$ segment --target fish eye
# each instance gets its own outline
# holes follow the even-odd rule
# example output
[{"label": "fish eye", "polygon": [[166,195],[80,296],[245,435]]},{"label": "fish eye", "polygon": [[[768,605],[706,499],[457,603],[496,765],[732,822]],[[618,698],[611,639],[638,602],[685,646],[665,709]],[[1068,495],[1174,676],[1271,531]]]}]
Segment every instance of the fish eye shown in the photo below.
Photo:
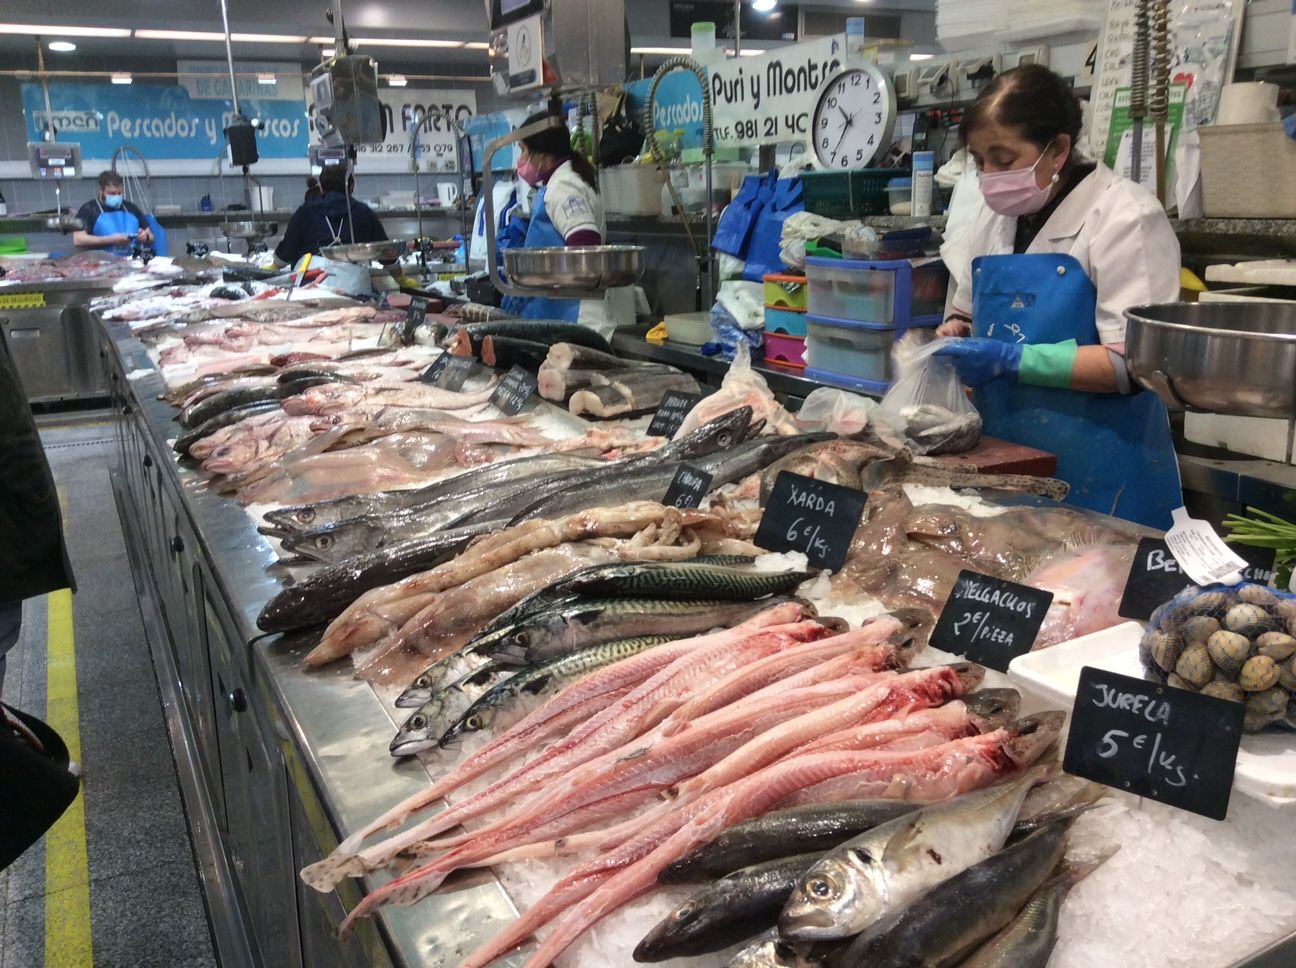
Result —
[{"label": "fish eye", "polygon": [[515,645],[525,647],[530,644],[530,634],[528,630],[519,630],[512,635],[512,640]]},{"label": "fish eye", "polygon": [[723,446],[727,446],[732,440],[732,434],[728,431],[723,431],[717,435],[717,442]]},{"label": "fish eye", "polygon": [[322,535],[317,540],[317,547],[321,550],[328,550],[332,547],[334,540],[332,536],[328,535]]},{"label": "fish eye", "polygon": [[426,688],[430,686],[430,678],[425,675],[421,675],[416,678],[412,684],[413,688]]},{"label": "fish eye", "polygon": [[315,512],[313,508],[307,508],[299,513],[299,520],[305,523],[309,523],[313,521],[315,517]]},{"label": "fish eye", "polygon": [[680,906],[674,913],[674,920],[678,922],[683,922],[691,919],[696,912],[697,903],[691,899]]},{"label": "fish eye", "polygon": [[807,879],[805,886],[806,894],[818,900],[828,900],[835,896],[837,892],[836,884],[828,878],[821,876],[815,876]]},{"label": "fish eye", "polygon": [[422,715],[417,714],[409,720],[408,726],[413,729],[421,729],[425,727],[427,723],[426,717]]},{"label": "fish eye", "polygon": [[479,716],[474,715],[474,716],[468,718],[465,724],[468,729],[475,731],[481,729],[483,725]]}]

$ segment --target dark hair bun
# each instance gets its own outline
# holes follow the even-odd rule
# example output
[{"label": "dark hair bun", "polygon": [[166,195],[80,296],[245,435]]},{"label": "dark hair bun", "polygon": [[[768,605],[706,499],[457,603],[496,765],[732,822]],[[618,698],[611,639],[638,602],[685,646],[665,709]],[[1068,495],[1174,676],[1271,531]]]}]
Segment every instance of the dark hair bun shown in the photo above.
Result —
[{"label": "dark hair bun", "polygon": [[1069,134],[1073,148],[1079,140],[1082,123],[1081,105],[1067,82],[1060,76],[1042,65],[1031,64],[1012,69],[999,75],[982,91],[968,109],[960,126],[960,135],[965,145],[971,133],[987,123],[995,123],[1018,130],[1024,138],[1042,150],[1061,134]]}]

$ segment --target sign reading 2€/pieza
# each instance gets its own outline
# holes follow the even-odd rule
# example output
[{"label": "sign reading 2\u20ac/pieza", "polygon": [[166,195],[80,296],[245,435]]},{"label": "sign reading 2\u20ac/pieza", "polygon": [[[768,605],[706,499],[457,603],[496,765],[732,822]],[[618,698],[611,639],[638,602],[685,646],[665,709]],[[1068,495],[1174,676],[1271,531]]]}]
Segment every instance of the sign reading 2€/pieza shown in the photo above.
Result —
[{"label": "sign reading 2\u20ac/pieza", "polygon": [[1005,673],[1012,658],[1030,651],[1053,598],[1050,592],[965,570],[960,573],[931,636],[932,647],[967,656],[969,660]]},{"label": "sign reading 2\u20ac/pieza", "polygon": [[777,477],[755,538],[755,543],[760,547],[779,552],[797,551],[806,554],[812,567],[838,571],[844,564],[855,532],[861,519],[867,498],[864,492],[784,471]]},{"label": "sign reading 2\u20ac/pieza", "polygon": [[1245,711],[1243,704],[1174,688],[1092,667],[1083,667],[1081,673],[1063,764],[1065,772],[1221,821],[1227,813]]}]

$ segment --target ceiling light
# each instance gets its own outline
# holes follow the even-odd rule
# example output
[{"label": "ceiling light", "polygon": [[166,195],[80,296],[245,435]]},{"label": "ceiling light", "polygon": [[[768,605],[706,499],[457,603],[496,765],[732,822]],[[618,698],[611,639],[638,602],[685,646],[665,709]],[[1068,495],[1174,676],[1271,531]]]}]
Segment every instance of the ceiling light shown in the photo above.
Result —
[{"label": "ceiling light", "polygon": [[777,0],[753,0],[752,9],[757,12],[766,13],[773,11],[777,6]]},{"label": "ceiling light", "polygon": [[464,49],[479,50],[488,50],[490,47],[489,43],[485,42],[467,42],[462,45]]},{"label": "ceiling light", "polygon": [[396,87],[403,87],[407,86],[408,82],[407,78],[403,75],[395,74],[389,76],[387,79],[389,86]]},{"label": "ceiling light", "polygon": [[329,46],[333,46],[335,43],[335,36],[314,36],[307,39],[309,43]]},{"label": "ceiling light", "polygon": [[114,72],[111,76],[111,83],[115,85],[129,85],[133,83],[133,78],[131,74],[127,72]]},{"label": "ceiling light", "polygon": [[685,47],[662,47],[647,46],[643,47],[631,47],[631,54],[672,56],[675,55],[687,55],[691,54],[691,48]]},{"label": "ceiling light", "polygon": [[334,56],[336,52],[335,48],[323,48],[320,53],[322,58],[330,58]]},{"label": "ceiling light", "polygon": [[134,33],[135,38],[140,39],[171,40],[213,41],[224,41],[224,34],[220,32],[195,31],[160,29],[137,29]]},{"label": "ceiling light", "polygon": [[272,86],[276,84],[276,76],[272,73],[259,73],[257,76],[258,83],[261,85],[267,85]]},{"label": "ceiling light", "polygon": [[251,33],[232,33],[231,38],[233,42],[280,44],[299,44],[307,42],[307,37],[300,35],[282,35]]},{"label": "ceiling light", "polygon": [[352,38],[351,42],[353,46],[415,47],[422,48],[464,48],[464,41],[457,41],[434,39],[393,38]]},{"label": "ceiling light", "polygon": [[77,50],[77,44],[66,41],[55,41],[48,44],[48,49],[57,52],[71,52]]},{"label": "ceiling light", "polygon": [[130,37],[131,31],[127,29],[56,25],[43,25],[0,23],[0,34],[11,34],[37,36],[54,34],[66,36],[119,38]]},{"label": "ceiling light", "polygon": [[936,55],[929,53],[910,53],[909,60],[914,62],[931,60]]}]

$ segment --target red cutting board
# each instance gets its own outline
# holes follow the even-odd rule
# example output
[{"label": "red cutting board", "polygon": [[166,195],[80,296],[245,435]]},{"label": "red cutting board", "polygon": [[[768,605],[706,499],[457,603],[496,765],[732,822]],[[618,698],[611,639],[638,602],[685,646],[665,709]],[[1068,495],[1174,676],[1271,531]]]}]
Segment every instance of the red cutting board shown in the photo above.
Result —
[{"label": "red cutting board", "polygon": [[971,450],[957,455],[942,455],[934,458],[940,463],[953,469],[974,468],[983,473],[1011,473],[1045,477],[1055,475],[1057,468],[1057,459],[1054,454],[990,437],[982,437],[977,446]]}]

